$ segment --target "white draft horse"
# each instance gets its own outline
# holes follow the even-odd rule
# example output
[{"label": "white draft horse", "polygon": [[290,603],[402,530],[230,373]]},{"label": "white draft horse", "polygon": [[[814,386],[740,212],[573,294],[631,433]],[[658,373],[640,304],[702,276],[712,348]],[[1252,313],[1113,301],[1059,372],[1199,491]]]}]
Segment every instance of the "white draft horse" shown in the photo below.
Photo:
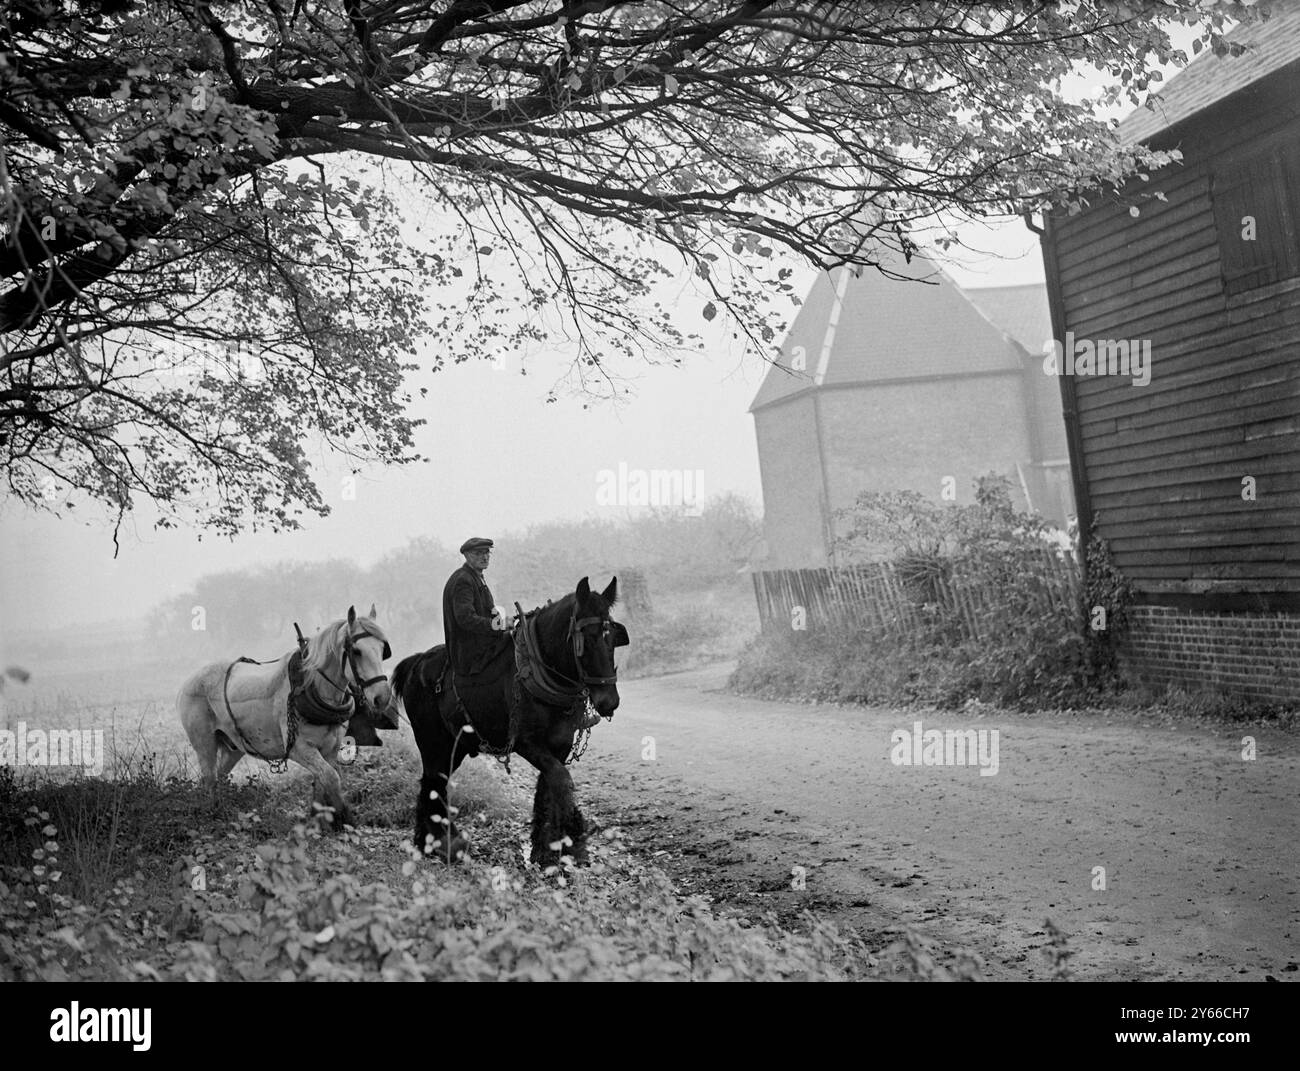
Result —
[{"label": "white draft horse", "polygon": [[372,604],[369,616],[359,618],[351,606],[345,619],[331,622],[306,643],[297,689],[292,682],[291,664],[300,654],[293,651],[272,662],[216,662],[203,667],[184,682],[176,699],[179,717],[199,760],[203,785],[216,796],[217,786],[246,754],[281,765],[291,759],[312,772],[314,778],[313,811],[329,808],[336,831],[352,818],[342,792],[337,756],[353,712],[389,711],[395,704],[386,676],[380,672],[382,661],[392,656],[387,637],[375,622],[378,613]]}]

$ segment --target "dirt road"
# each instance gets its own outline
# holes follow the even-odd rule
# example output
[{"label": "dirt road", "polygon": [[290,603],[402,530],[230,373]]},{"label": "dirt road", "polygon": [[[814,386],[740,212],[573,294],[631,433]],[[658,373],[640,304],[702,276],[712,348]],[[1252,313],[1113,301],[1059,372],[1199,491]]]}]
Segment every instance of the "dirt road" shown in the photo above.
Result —
[{"label": "dirt road", "polygon": [[[596,728],[588,754],[572,768],[581,798],[626,828],[687,891],[705,893],[719,906],[747,913],[772,910],[787,916],[807,907],[857,929],[876,948],[892,943],[907,924],[951,952],[961,945],[982,957],[988,979],[1045,978],[1051,972],[1041,953],[1046,917],[1067,933],[1077,978],[1102,980],[1295,980],[1300,950],[1300,822],[1300,737],[1274,728],[1169,726],[1127,715],[1062,716],[909,712],[794,705],[741,698],[721,692],[729,666],[621,684],[622,705],[611,724]],[[919,720],[925,730],[998,730],[998,773],[984,776],[976,766],[894,765],[890,734]],[[1243,760],[1243,736],[1254,736],[1257,758]]]}]

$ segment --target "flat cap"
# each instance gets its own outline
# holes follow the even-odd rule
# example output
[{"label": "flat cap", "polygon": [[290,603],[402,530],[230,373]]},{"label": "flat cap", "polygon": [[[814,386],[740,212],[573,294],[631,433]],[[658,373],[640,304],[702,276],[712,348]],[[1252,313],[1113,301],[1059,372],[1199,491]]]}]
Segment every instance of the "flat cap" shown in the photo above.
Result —
[{"label": "flat cap", "polygon": [[492,540],[480,537],[474,537],[469,539],[460,546],[460,553],[464,554],[472,551],[492,548],[494,544]]}]

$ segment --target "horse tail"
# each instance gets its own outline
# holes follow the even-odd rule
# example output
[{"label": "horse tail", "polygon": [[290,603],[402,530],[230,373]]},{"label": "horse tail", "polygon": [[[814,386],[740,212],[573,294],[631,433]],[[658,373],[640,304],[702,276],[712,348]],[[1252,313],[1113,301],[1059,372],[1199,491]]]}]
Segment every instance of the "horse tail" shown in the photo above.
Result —
[{"label": "horse tail", "polygon": [[420,659],[424,656],[424,652],[419,652],[403,659],[398,663],[394,670],[391,683],[393,691],[401,698],[405,699],[412,675]]}]

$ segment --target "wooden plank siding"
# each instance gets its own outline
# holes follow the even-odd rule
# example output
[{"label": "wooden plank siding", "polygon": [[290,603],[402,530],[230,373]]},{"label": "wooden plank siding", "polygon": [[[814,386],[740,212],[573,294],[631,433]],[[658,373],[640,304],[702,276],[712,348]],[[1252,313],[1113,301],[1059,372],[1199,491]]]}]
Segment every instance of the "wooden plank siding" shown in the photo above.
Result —
[{"label": "wooden plank siding", "polygon": [[[1151,340],[1151,383],[1136,387],[1129,376],[1077,376],[1062,383],[1082,518],[1090,518],[1140,595],[1197,596],[1211,610],[1217,596],[1272,592],[1275,605],[1300,608],[1300,191],[1300,112],[1292,91],[1297,70],[1251,93],[1251,108],[1223,101],[1149,142],[1161,148],[1179,144],[1185,159],[1072,216],[1049,217],[1043,247],[1053,293],[1054,329],[1080,339]],[[1241,217],[1256,216],[1257,241],[1242,241]],[[1242,478],[1254,477],[1256,501],[1242,500]],[[1166,201],[1141,198],[1158,190]]]}]

